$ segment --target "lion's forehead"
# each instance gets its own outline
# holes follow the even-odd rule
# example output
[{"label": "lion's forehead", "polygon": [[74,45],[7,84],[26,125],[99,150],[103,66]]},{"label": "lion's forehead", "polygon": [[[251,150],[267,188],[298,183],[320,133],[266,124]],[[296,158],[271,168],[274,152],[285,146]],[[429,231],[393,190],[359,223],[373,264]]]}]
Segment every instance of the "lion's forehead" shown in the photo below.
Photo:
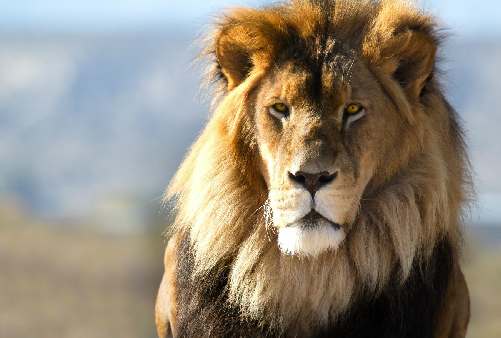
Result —
[{"label": "lion's forehead", "polygon": [[327,108],[331,109],[342,104],[349,97],[352,92],[363,95],[365,91],[373,87],[369,82],[373,81],[370,74],[364,66],[363,62],[356,62],[350,65],[350,71],[349,75],[333,71],[331,67],[314,63],[308,63],[303,60],[291,59],[287,63],[278,65],[271,71],[263,85],[266,88],[264,92],[268,97],[278,97],[286,99],[288,103],[294,106],[319,112],[323,109]]}]

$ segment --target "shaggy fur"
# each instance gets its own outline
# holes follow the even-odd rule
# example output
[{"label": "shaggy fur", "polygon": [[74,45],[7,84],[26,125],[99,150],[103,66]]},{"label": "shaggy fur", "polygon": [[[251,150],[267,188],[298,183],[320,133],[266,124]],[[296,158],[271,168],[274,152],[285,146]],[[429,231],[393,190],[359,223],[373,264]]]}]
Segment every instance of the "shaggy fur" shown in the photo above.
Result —
[{"label": "shaggy fur", "polygon": [[452,263],[449,243],[443,242],[438,244],[431,260],[424,270],[415,265],[411,274],[402,286],[398,280],[391,281],[383,293],[375,296],[369,292],[351,305],[350,310],[340,316],[337,320],[308,333],[299,333],[295,331],[282,332],[258,320],[242,319],[237,307],[227,303],[227,295],[228,267],[222,267],[211,272],[202,279],[192,280],[193,257],[190,252],[189,240],[184,239],[179,249],[181,259],[177,271],[179,292],[178,301],[182,305],[177,317],[178,322],[176,336],[181,337],[303,337],[307,336],[326,337],[372,338],[376,337],[393,338],[456,337],[448,334],[443,336],[435,335],[441,303],[441,298],[447,287],[447,281],[451,275]]},{"label": "shaggy fur", "polygon": [[[435,55],[440,40],[432,19],[401,1],[298,0],[282,5],[261,9],[236,9],[222,18],[210,40],[209,55],[213,56],[212,78],[217,84],[219,100],[208,124],[179,169],[166,194],[166,200],[175,199],[177,216],[170,233],[181,239],[177,280],[180,336],[191,336],[189,326],[206,328],[205,336],[315,336],[326,330],[337,337],[370,337],[370,332],[356,334],[356,322],[366,323],[368,328],[378,326],[381,337],[432,337],[449,281],[457,267],[461,240],[460,231],[461,208],[467,197],[469,184],[468,164],[457,116],[443,96],[436,75]],[[339,190],[321,190],[327,200],[337,200],[336,206],[341,205],[343,238],[330,249],[315,253],[314,257],[284,254],[280,249],[277,232],[281,229],[270,195],[285,193],[275,169],[292,165],[292,154],[303,146],[297,132],[292,133],[288,148],[278,141],[279,123],[262,114],[265,97],[283,77],[287,79],[289,92],[305,100],[302,108],[313,102],[325,102],[317,107],[342,104],[355,92],[369,93],[370,105],[386,115],[378,120],[370,113],[352,126],[329,144],[346,145],[338,153],[346,157],[341,166],[340,182],[352,185],[339,198]],[[335,128],[311,116],[300,128]],[[415,327],[422,310],[427,327],[420,331]],[[391,308],[393,317],[386,327],[380,323],[387,320],[381,312]],[[226,321],[228,328],[216,327]],[[398,327],[408,322],[410,329]],[[369,139],[378,133],[380,139]]]}]

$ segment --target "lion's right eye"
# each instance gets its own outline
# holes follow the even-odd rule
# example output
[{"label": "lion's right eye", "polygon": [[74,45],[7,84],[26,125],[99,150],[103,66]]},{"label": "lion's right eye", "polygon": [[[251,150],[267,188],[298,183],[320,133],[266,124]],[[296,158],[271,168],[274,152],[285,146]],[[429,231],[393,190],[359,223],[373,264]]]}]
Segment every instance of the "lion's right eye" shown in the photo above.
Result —
[{"label": "lion's right eye", "polygon": [[276,103],[270,106],[269,109],[270,114],[279,119],[287,118],[289,115],[289,108],[286,104],[279,102],[280,103]]},{"label": "lion's right eye", "polygon": [[351,103],[346,106],[344,110],[345,128],[347,129],[349,128],[351,124],[365,116],[366,112],[364,107],[360,104],[356,103]]}]

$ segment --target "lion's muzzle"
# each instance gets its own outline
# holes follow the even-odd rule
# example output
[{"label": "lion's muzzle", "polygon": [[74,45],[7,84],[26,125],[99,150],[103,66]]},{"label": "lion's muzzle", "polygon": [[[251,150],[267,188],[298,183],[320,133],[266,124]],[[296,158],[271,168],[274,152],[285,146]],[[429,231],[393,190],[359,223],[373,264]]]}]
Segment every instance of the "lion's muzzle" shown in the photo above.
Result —
[{"label": "lion's muzzle", "polygon": [[305,187],[303,188],[278,189],[270,191],[269,199],[273,215],[273,222],[278,231],[278,244],[282,252],[289,255],[312,256],[318,256],[319,254],[328,250],[335,250],[345,238],[345,232],[341,224],[337,219],[334,205],[329,201],[323,200],[330,198],[329,194],[326,194],[327,186],[313,193]]}]

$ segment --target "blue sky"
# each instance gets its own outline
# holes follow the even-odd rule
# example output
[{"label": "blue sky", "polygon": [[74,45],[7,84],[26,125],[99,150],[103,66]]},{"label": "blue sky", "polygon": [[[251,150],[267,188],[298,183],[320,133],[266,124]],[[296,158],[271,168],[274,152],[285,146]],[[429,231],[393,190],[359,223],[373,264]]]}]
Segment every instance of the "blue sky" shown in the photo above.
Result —
[{"label": "blue sky", "polygon": [[[241,5],[257,5],[271,2],[262,0],[128,0],[0,0],[0,29],[23,29],[36,30],[41,29],[56,30],[101,31],[148,28],[162,26],[185,25],[200,26],[210,21],[210,16],[222,8]],[[490,31],[494,31],[494,35],[501,35],[501,1],[495,0],[420,0],[421,5],[437,15],[455,32],[461,35],[485,35]]]}]

